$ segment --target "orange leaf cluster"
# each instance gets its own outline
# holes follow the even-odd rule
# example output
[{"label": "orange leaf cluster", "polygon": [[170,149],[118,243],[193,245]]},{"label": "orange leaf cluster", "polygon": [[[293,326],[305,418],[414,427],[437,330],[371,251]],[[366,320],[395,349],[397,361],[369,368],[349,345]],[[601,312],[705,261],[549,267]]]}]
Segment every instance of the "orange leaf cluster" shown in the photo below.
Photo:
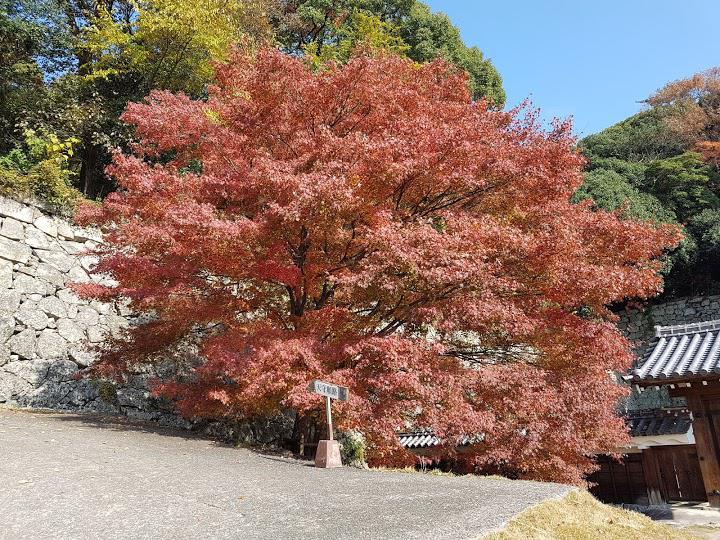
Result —
[{"label": "orange leaf cluster", "polygon": [[144,104],[131,104],[122,118],[136,127],[139,142],[133,155],[116,155],[110,171],[120,188],[97,207],[84,207],[79,218],[103,226],[107,239],[97,271],[111,274],[118,287],[87,290],[90,295],[128,299],[135,310],[150,313],[150,322],[133,328],[125,340],[109,345],[95,372],[121,376],[148,359],[166,357],[173,346],[195,335],[202,357],[181,379],[160,381],[158,392],[173,399],[185,416],[246,418],[290,407],[304,414],[322,407],[322,401],[305,390],[311,378],[350,386],[350,401],[337,404],[337,426],[366,433],[372,463],[399,464],[412,458],[396,444],[397,430],[431,428],[448,443],[438,451],[449,456],[462,435],[483,434],[464,459],[478,469],[500,468],[524,477],[579,482],[592,464],[588,454],[623,444],[626,431],[613,409],[623,392],[608,373],[628,368],[632,356],[605,306],[625,298],[654,296],[661,286],[657,257],[679,240],[676,229],[629,221],[569,201],[582,179],[582,164],[566,122],[544,132],[530,113],[497,111],[470,99],[464,77],[440,61],[420,66],[395,56],[356,57],[347,64],[312,72],[301,61],[270,49],[251,55],[238,52],[220,71],[206,101],[154,91]]},{"label": "orange leaf cluster", "polygon": [[670,131],[690,145],[697,143],[704,145],[704,140],[717,141],[720,136],[720,67],[714,67],[687,78],[670,82],[647,99],[646,103],[654,107],[667,107],[671,113],[664,120],[666,126]]}]

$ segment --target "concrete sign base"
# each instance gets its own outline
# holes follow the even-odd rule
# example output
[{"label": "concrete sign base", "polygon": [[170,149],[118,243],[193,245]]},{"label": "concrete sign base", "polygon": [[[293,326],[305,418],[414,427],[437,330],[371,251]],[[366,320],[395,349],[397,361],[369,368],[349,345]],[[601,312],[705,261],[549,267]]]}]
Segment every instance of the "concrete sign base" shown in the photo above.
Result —
[{"label": "concrete sign base", "polygon": [[317,450],[315,457],[315,466],[321,468],[334,468],[342,466],[340,451],[340,446],[338,442],[334,440],[319,440]]}]

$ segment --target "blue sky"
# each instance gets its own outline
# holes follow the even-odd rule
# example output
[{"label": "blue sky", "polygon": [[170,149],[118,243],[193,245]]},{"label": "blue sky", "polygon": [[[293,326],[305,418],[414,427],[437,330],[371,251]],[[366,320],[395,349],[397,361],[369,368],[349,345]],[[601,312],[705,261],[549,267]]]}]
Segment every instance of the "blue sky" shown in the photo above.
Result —
[{"label": "blue sky", "polygon": [[466,44],[478,46],[500,71],[508,97],[508,105],[514,105],[529,97],[535,106],[540,107],[544,118],[573,116],[576,133],[581,136],[596,132],[640,110],[643,106],[639,102],[665,83],[720,64],[720,37],[717,30],[720,17],[720,0],[429,0],[424,0],[436,11],[444,11],[460,29]]}]

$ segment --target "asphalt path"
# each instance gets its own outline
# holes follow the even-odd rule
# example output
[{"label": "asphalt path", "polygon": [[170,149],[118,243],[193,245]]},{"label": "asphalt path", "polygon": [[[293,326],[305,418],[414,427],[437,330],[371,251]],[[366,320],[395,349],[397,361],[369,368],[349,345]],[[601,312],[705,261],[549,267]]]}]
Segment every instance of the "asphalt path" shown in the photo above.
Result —
[{"label": "asphalt path", "polygon": [[297,539],[473,539],[498,528],[527,507],[566,494],[571,488],[563,485],[466,476],[460,477],[347,468],[324,470],[315,468],[308,462],[223,445],[185,432],[165,429],[114,418],[0,409],[0,539],[172,538]]}]

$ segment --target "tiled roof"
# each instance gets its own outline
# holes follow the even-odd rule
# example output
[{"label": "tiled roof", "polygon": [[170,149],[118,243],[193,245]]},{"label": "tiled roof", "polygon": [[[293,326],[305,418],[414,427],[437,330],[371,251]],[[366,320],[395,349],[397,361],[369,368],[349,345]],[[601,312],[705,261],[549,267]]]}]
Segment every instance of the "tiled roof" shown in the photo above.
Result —
[{"label": "tiled roof", "polygon": [[441,444],[440,439],[435,436],[432,432],[426,431],[410,433],[402,433],[398,435],[399,443],[405,448],[411,449],[433,447]]},{"label": "tiled roof", "polygon": [[[431,431],[427,430],[423,430],[415,432],[398,433],[398,439],[400,443],[404,448],[411,449],[428,448],[441,445],[442,441]],[[464,437],[458,442],[458,446],[464,446],[483,439],[482,434],[473,440],[469,437]]]},{"label": "tiled roof", "polygon": [[[627,414],[627,423],[630,430],[631,437],[653,437],[665,435],[675,435],[687,433],[692,423],[689,412],[683,409],[681,410],[650,410],[632,411]],[[402,447],[409,449],[418,449],[435,447],[441,445],[441,440],[429,430],[401,433],[397,436]],[[471,442],[470,438],[465,437],[460,441],[459,446],[464,446]]]},{"label": "tiled roof", "polygon": [[686,410],[651,410],[643,411],[629,412],[627,421],[632,437],[653,437],[665,435],[673,435],[684,434],[688,432],[692,424],[690,413]]},{"label": "tiled roof", "polygon": [[720,319],[701,323],[674,326],[656,327],[656,336],[645,353],[642,360],[637,368],[633,370],[631,379],[636,382],[656,382],[660,383],[664,380],[694,378],[713,373],[720,374]]}]

